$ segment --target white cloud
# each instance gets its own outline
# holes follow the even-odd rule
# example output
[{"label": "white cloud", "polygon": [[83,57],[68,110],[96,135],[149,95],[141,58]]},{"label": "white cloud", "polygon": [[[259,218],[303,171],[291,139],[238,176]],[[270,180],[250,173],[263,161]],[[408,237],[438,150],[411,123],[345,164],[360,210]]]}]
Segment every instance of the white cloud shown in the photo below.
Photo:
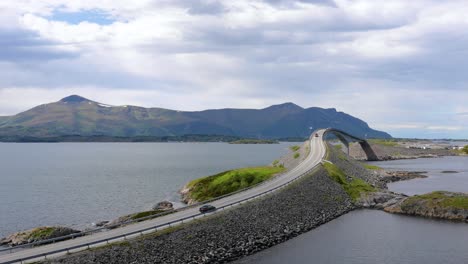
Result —
[{"label": "white cloud", "polygon": [[[7,0],[0,3],[0,43],[3,48],[0,57],[0,113],[12,114],[31,106],[59,99],[69,94],[81,94],[109,104],[135,104],[187,110],[228,107],[264,107],[270,104],[292,101],[304,106],[334,107],[368,121],[374,127],[387,130],[397,136],[432,131],[460,137],[467,127],[466,110],[468,76],[467,70],[468,21],[465,17],[468,10],[467,1],[339,0],[327,2],[294,1],[158,0],[131,1],[127,0],[91,0],[75,1],[53,0],[36,1],[22,0]],[[115,21],[105,25],[91,22],[71,23],[52,19],[55,12],[85,12],[96,10],[112,17]]]}]

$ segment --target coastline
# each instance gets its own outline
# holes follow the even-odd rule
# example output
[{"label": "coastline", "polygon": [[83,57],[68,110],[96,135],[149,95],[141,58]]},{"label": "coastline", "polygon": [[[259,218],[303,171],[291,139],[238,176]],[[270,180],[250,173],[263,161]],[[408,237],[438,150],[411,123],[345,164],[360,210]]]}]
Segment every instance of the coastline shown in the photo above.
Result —
[{"label": "coastline", "polygon": [[[297,235],[312,229],[319,225],[323,224],[345,213],[355,209],[359,207],[351,204],[351,203],[347,206],[341,207],[341,209],[347,209],[340,212],[340,214],[327,213],[326,215],[316,215],[313,219],[317,220],[315,225],[311,227],[304,227],[304,229],[297,229],[292,232],[292,236],[287,236],[283,237],[284,240],[275,240],[274,242],[270,242],[269,238],[264,238],[267,239],[262,246],[258,246],[254,249],[250,249],[249,245],[246,245],[247,249],[244,249],[240,252],[228,252],[229,254],[222,256],[222,259],[227,260],[232,260],[240,258],[241,256],[245,256],[271,246],[291,238],[297,236]],[[357,161],[346,160],[341,157],[337,157],[335,152],[331,159],[334,163],[339,164],[339,167],[343,168],[347,175],[354,175],[357,177],[363,178],[366,182],[370,182],[373,186],[380,187],[384,186],[385,183],[379,182],[379,177],[370,171],[364,169],[361,165],[357,166]],[[160,248],[161,246],[157,240],[163,236],[170,236],[172,233],[166,234],[158,234],[157,239],[154,237],[149,241],[144,238],[130,243],[130,247],[135,250],[132,243],[137,244],[141,246],[146,246],[145,242],[149,244],[157,243]],[[114,258],[116,256],[110,256],[105,254],[115,254],[121,255],[122,246],[113,246],[109,249],[111,253],[106,249],[104,253],[100,249],[100,252],[107,256],[102,258],[105,260],[109,260]],[[181,228],[184,230],[186,235],[191,236],[190,233],[194,231],[192,225],[189,224]],[[317,200],[325,201],[329,202],[330,198],[335,199],[336,202],[342,198],[330,197],[329,195],[325,197],[321,197]],[[148,258],[147,254],[150,252],[138,252],[145,255],[144,256],[130,255],[128,256],[130,261],[136,256],[145,258],[146,259]],[[77,262],[69,262],[70,260],[67,256],[64,260],[56,260],[60,263],[79,263]],[[171,258],[167,258],[167,255],[160,255],[157,257],[162,257],[166,261],[170,262]],[[325,183],[321,188],[325,187],[326,188],[330,187],[330,183]],[[77,255],[81,256],[85,255],[85,259],[87,256],[87,252],[84,252]],[[211,260],[213,256],[205,256],[203,257],[207,257],[207,260]],[[220,254],[226,251],[225,249],[230,247],[224,247]],[[287,203],[289,207],[290,206],[296,206],[295,204]],[[308,178],[316,178],[317,174],[313,176],[309,176]],[[229,239],[230,235],[223,238],[225,239]],[[151,259],[155,261],[154,257],[152,254]],[[238,228],[244,228],[241,224]],[[175,230],[173,233],[176,233],[180,230]],[[167,238],[172,241],[173,241],[173,238]],[[294,192],[294,195],[297,195],[297,192]],[[204,232],[205,231],[197,230],[200,232]],[[301,195],[305,195],[305,194],[301,192]],[[255,200],[253,203],[251,204],[256,204]],[[301,208],[305,207],[301,204]],[[265,219],[260,217],[260,221],[261,219],[265,220]],[[293,225],[296,223],[288,223]],[[214,220],[218,217],[213,217]],[[324,211],[328,213],[327,209]],[[219,231],[221,229],[215,229]],[[125,245],[126,248],[129,245]],[[191,259],[194,256],[190,256]],[[200,222],[196,224],[201,224]],[[176,261],[172,263],[177,263]],[[287,215],[288,217],[291,215]],[[210,220],[210,218],[206,220]],[[313,200],[316,201],[316,199]],[[289,212],[286,213],[289,214]]]}]

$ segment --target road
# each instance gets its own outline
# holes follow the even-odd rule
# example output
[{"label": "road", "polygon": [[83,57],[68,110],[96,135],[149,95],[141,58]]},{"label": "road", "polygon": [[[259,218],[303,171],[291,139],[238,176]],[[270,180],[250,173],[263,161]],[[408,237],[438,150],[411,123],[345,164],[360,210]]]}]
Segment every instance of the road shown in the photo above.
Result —
[{"label": "road", "polygon": [[[194,216],[199,214],[198,208],[188,208],[188,209],[154,219],[129,225],[111,230],[56,243],[27,249],[3,255],[0,255],[0,263],[10,263],[15,260],[23,259],[41,254],[49,253],[76,246],[94,242],[142,230],[188,217]],[[309,141],[311,151],[307,158],[294,168],[278,176],[255,187],[212,202],[211,204],[217,207],[228,205],[276,188],[300,176],[306,172],[312,169],[320,163],[324,157],[326,152],[326,148],[322,138],[323,134],[326,130],[318,130],[319,137],[312,135]],[[54,256],[64,255],[66,251],[53,255]]]}]

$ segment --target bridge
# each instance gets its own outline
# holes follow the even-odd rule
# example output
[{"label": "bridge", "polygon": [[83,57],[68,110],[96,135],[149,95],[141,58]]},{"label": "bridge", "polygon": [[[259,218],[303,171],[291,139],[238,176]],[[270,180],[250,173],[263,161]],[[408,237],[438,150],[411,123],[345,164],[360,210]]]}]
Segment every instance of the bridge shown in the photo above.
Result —
[{"label": "bridge", "polygon": [[331,128],[329,128],[325,130],[324,134],[326,134],[330,133],[334,135],[346,146],[348,150],[348,155],[349,153],[349,143],[352,142],[358,142],[365,153],[368,161],[379,161],[378,157],[367,141],[358,137],[352,135],[346,132],[337,129]]},{"label": "bridge", "polygon": [[[37,261],[49,257],[61,256],[71,252],[76,252],[94,247],[102,246],[112,242],[116,242],[161,230],[175,225],[192,221],[206,215],[199,212],[199,204],[179,209],[172,213],[155,218],[147,217],[148,221],[137,222],[106,231],[102,230],[81,233],[81,236],[67,237],[72,239],[59,242],[60,238],[56,238],[45,242],[54,243],[36,247],[24,248],[31,245],[31,244],[9,249],[2,249],[0,252],[5,254],[0,255],[0,263],[22,263],[25,261]],[[308,175],[313,171],[319,167],[326,154],[326,146],[324,140],[324,136],[329,133],[336,135],[342,142],[348,146],[350,141],[358,141],[368,156],[368,160],[375,160],[377,157],[368,143],[364,140],[337,129],[329,128],[318,130],[313,134],[308,141],[310,149],[310,153],[300,164],[288,171],[272,179],[238,192],[209,201],[208,202],[219,209],[212,213],[216,214],[224,209],[237,206],[245,202],[267,195],[285,187],[297,180]],[[36,246],[44,243],[32,243]]]}]

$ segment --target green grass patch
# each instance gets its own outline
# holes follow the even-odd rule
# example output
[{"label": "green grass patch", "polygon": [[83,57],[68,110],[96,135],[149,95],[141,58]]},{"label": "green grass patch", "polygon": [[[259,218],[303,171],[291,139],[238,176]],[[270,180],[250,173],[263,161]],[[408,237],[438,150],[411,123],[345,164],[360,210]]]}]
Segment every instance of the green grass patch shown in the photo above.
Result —
[{"label": "green grass patch", "polygon": [[249,187],[269,179],[274,175],[285,170],[281,163],[278,167],[258,167],[244,168],[227,171],[214,175],[194,180],[190,182],[187,186],[190,190],[189,194],[190,198],[200,202],[215,198],[224,195]]},{"label": "green grass patch", "polygon": [[293,157],[296,159],[300,157],[300,153],[298,153],[296,152]]},{"label": "green grass patch", "polygon": [[371,165],[366,163],[362,163],[363,167],[364,167],[369,170],[381,170],[384,169],[380,167],[375,165]]},{"label": "green grass patch", "polygon": [[36,229],[32,231],[29,237],[31,239],[37,240],[41,240],[49,238],[54,232],[55,228],[51,227],[39,227],[41,228],[36,228]]},{"label": "green grass patch", "polygon": [[146,217],[159,214],[164,212],[166,211],[160,210],[149,210],[151,211],[146,211],[133,214],[131,217],[132,220],[135,220]]},{"label": "green grass patch", "polygon": [[276,167],[279,163],[279,160],[274,160],[272,164],[272,165]]},{"label": "green grass patch", "polygon": [[398,144],[395,140],[389,139],[369,139],[368,141],[371,143],[386,146],[392,146],[390,147],[398,146]]},{"label": "green grass patch", "polygon": [[468,209],[468,195],[459,193],[453,193],[441,191],[437,191],[426,194],[420,195],[416,195],[405,200],[402,205],[402,209],[405,206],[410,206],[417,203],[422,202],[426,202],[429,207],[438,208]]},{"label": "green grass patch", "polygon": [[327,162],[323,164],[329,175],[335,182],[339,183],[350,197],[354,200],[358,199],[362,193],[372,192],[376,189],[361,179],[357,178],[354,178],[350,181],[348,181],[346,176],[344,172],[340,168],[333,164]]},{"label": "green grass patch", "polygon": [[295,152],[299,150],[300,148],[300,146],[296,145],[292,146],[290,146],[290,149]]},{"label": "green grass patch", "polygon": [[461,152],[468,155],[468,145],[464,146],[461,150]]},{"label": "green grass patch", "polygon": [[335,147],[334,148],[338,150],[342,150],[343,146],[344,145],[338,144],[333,146]]}]

